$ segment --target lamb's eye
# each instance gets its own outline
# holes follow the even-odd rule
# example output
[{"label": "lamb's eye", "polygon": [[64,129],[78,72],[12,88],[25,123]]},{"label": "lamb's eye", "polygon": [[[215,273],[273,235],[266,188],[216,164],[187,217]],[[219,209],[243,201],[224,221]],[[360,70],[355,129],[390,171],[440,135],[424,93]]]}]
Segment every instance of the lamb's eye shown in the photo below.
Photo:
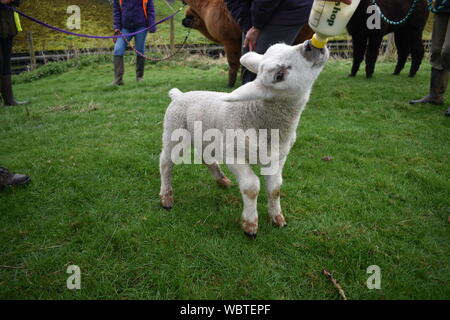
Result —
[{"label": "lamb's eye", "polygon": [[278,71],[275,75],[275,79],[274,77],[275,82],[281,82],[285,80],[285,74],[284,70],[282,70]]}]

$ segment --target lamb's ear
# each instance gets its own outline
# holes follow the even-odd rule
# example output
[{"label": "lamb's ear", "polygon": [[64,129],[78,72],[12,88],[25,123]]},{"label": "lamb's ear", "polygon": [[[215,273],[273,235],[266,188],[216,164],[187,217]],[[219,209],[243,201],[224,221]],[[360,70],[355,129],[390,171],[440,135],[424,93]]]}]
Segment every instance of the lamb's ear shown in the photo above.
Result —
[{"label": "lamb's ear", "polygon": [[255,80],[244,85],[238,88],[232,92],[221,97],[221,101],[232,102],[237,102],[257,100],[268,98],[268,93],[267,89],[262,86],[257,80]]},{"label": "lamb's ear", "polygon": [[262,60],[263,57],[264,56],[255,52],[248,52],[240,58],[240,63],[251,72],[256,74],[258,72],[259,66]]}]

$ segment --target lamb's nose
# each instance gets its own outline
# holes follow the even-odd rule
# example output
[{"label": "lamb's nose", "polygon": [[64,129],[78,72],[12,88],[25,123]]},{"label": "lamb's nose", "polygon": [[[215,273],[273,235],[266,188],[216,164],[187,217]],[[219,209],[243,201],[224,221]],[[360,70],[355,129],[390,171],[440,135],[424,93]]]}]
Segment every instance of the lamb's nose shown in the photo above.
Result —
[{"label": "lamb's nose", "polygon": [[325,53],[325,49],[323,48],[318,48],[312,45],[311,41],[310,40],[305,43],[305,51],[308,52],[312,52],[316,54],[318,53],[322,55],[323,54]]},{"label": "lamb's nose", "polygon": [[307,41],[306,43],[305,50],[308,51],[312,51],[312,47],[314,46],[311,45],[311,41]]}]

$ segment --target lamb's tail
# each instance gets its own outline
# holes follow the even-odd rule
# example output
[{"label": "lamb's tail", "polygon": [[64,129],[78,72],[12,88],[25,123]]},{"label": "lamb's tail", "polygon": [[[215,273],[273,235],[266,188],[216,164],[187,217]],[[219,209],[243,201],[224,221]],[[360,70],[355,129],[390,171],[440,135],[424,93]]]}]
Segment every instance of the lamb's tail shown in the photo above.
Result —
[{"label": "lamb's tail", "polygon": [[183,94],[183,92],[176,88],[174,88],[169,91],[169,97],[173,100],[177,98],[178,97]]}]

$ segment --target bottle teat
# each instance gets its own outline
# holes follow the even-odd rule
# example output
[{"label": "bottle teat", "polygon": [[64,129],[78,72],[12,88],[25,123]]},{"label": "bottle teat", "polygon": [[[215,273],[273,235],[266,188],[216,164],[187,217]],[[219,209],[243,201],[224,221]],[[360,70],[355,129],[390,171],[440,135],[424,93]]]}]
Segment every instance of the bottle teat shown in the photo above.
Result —
[{"label": "bottle teat", "polygon": [[325,47],[327,45],[328,39],[327,37],[321,34],[315,33],[312,38],[311,40],[311,44],[315,47],[319,49],[321,49]]}]

